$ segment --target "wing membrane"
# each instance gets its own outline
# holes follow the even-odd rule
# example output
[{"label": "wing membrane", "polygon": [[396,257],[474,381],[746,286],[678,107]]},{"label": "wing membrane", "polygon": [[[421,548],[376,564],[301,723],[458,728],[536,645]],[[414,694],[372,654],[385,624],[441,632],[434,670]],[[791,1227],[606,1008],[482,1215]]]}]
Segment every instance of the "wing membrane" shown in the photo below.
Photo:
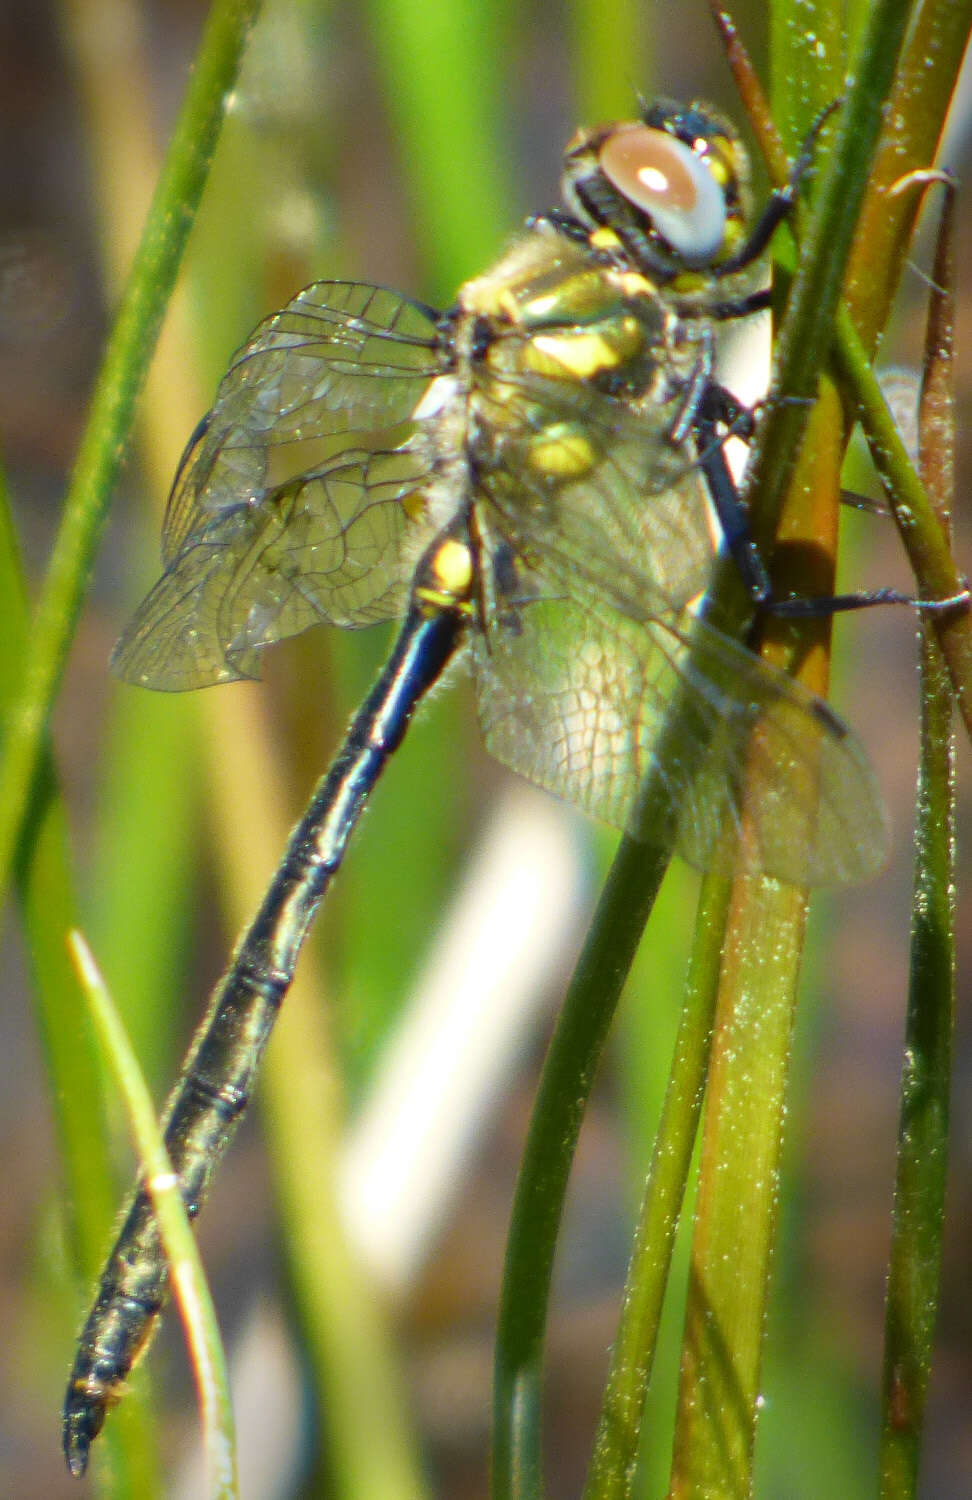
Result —
[{"label": "wing membrane", "polygon": [[[430,378],[442,370],[443,359],[433,311],[383,288],[357,283],[319,282],[303,290],[279,312],[264,321],[235,357],[219,386],[213,408],[186,451],[172,491],[163,528],[163,563],[170,564],[186,540],[206,525],[215,513],[246,498],[258,501],[265,492],[313,470],[352,446],[392,447],[392,432],[406,423]],[[374,433],[373,444],[361,440]]]},{"label": "wing membrane", "polygon": [[[426,478],[426,463],[408,443],[409,419],[430,378],[442,369],[445,358],[432,311],[385,289],[364,284],[321,282],[307,288],[261,325],[235,358],[217,391],[215,403],[186,449],[170,498],[163,530],[163,574],[126,630],[111,660],[118,675],[147,686],[173,690],[259,675],[259,649],[322,621],[353,627],[393,616],[403,604],[406,571],[403,550],[410,525],[404,503]],[[410,510],[421,525],[421,506]]]},{"label": "wing membrane", "polygon": [[[653,842],[673,841],[684,857],[699,869],[742,864],[796,884],[851,884],[875,872],[886,856],[887,832],[881,799],[865,755],[838,718],[816,697],[736,643],[698,621],[671,612],[667,618],[641,618],[599,608],[597,602],[551,597],[523,605],[517,630],[492,633],[476,654],[479,706],[485,740],[492,753],[515,770],[603,820]],[[638,828],[639,792],[650,774],[661,784],[663,813],[660,827]],[[745,800],[750,836],[738,849],[725,850],[723,825],[741,827]]]},{"label": "wing membrane", "polygon": [[356,627],[397,615],[403,606],[409,578],[403,539],[407,529],[416,529],[403,504],[425,477],[419,457],[408,449],[382,453],[348,452],[337,462],[263,497],[260,504],[225,507],[187,541],[133,617],[112,655],[112,668],[125,679],[157,689],[180,690],[259,675],[259,649],[322,621]]},{"label": "wing membrane", "polygon": [[[654,401],[632,408],[595,389],[556,379],[517,379],[515,373],[482,394],[498,411],[515,407],[520,422],[493,423],[493,447],[476,456],[483,514],[512,551],[512,560],[487,579],[488,631],[475,650],[480,714],[489,750],[515,770],[614,826],[675,846],[698,869],[741,864],[795,883],[840,884],[859,881],[879,868],[887,849],[883,804],[860,746],[822,701],[685,608],[710,585],[717,529],[711,517],[705,481],[691,448],[670,442],[674,402]],[[660,790],[661,826],[640,828],[639,799],[648,776]],[[724,829],[744,828],[745,835],[737,850],[725,842]]]},{"label": "wing membrane", "polygon": [[[589,387],[565,380],[504,378],[494,382],[494,390],[515,392],[520,425],[497,422],[486,430],[490,447],[475,454],[482,498],[498,529],[523,555],[558,559],[571,574],[580,572],[592,586],[626,590],[644,607],[662,612],[689,602],[707,587],[717,537],[703,477],[689,448],[672,444],[668,435],[675,413],[672,404],[651,403],[634,410]],[[578,465],[577,477],[559,478],[558,468],[569,473],[572,462]]]}]

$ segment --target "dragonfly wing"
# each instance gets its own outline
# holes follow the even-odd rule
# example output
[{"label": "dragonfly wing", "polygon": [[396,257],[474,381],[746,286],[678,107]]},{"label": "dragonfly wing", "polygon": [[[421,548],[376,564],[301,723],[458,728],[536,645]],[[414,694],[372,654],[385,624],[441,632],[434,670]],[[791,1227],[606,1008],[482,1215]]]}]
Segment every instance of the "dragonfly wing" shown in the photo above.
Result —
[{"label": "dragonfly wing", "polygon": [[[698,869],[742,866],[800,884],[849,884],[874,873],[886,856],[887,834],[883,805],[866,758],[851,734],[823,702],[686,609],[710,582],[716,531],[694,447],[669,440],[678,398],[631,407],[576,382],[508,377],[518,422],[494,423],[495,447],[476,457],[484,554],[497,560],[484,585],[486,629],[476,648],[480,710],[486,743],[509,766],[612,825],[676,847]],[[640,800],[648,777],[657,792],[655,826],[645,829]],[[743,833],[737,849],[724,836],[734,827]]]},{"label": "dragonfly wing", "polygon": [[389,618],[401,610],[407,593],[409,570],[404,535],[422,524],[409,518],[408,499],[426,477],[424,462],[409,448],[390,452],[346,452],[341,459],[263,496],[259,504],[239,503],[221,510],[189,537],[129,623],[112,656],[112,669],[126,680],[161,690],[180,690],[259,675],[260,648],[324,621],[354,627]]},{"label": "dragonfly wing", "polygon": [[216,513],[245,499],[259,503],[263,495],[337,457],[344,449],[366,447],[365,436],[377,434],[366,446],[389,448],[408,433],[395,431],[405,425],[429,380],[443,369],[442,345],[433,311],[384,288],[358,283],[320,282],[304,289],[280,311],[264,321],[236,355],[218,389],[213,408],[190,442],[173,485],[163,529],[163,563],[172,562],[188,538],[205,528]]},{"label": "dragonfly wing", "polygon": [[[497,757],[525,776],[602,819],[652,842],[672,842],[699,869],[744,867],[801,885],[850,884],[873,874],[885,859],[888,838],[883,805],[865,754],[845,726],[822,701],[727,637],[684,614],[642,619],[562,597],[541,597],[518,607],[516,629],[491,630],[478,644],[476,663],[480,712],[486,744]],[[639,797],[649,775],[660,790],[660,823],[640,828]],[[747,832],[738,848],[724,842],[724,826],[742,827],[745,804]]]},{"label": "dragonfly wing", "polygon": [[427,476],[427,462],[408,444],[414,407],[446,359],[433,312],[381,287],[324,281],[307,288],[261,326],[235,358],[207,415],[188,446],[175,481],[163,528],[163,576],[139,609],[113,654],[113,668],[123,678],[157,688],[177,690],[259,674],[258,650],[322,620],[353,627],[395,615],[405,598],[406,535],[421,523],[421,506],[406,503]]},{"label": "dragonfly wing", "polygon": [[[581,572],[593,588],[624,589],[641,604],[682,607],[707,588],[719,534],[695,451],[688,443],[676,445],[668,437],[678,410],[676,400],[633,408],[575,380],[508,376],[493,382],[500,395],[495,422],[485,422],[475,460],[484,507],[495,527],[522,555],[558,558],[571,573]],[[503,406],[515,407],[517,422],[502,421]],[[487,417],[490,413],[490,391],[479,392]]]}]

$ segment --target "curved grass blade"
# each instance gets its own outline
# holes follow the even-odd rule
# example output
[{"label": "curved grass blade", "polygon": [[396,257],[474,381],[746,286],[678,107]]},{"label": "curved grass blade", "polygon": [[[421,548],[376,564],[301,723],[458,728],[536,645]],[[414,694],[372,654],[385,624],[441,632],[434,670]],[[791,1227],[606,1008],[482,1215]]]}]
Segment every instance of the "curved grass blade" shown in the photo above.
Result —
[{"label": "curved grass blade", "polygon": [[[919,596],[923,599],[961,599],[968,586],[957,569],[947,533],[936,514],[928,494],[907,453],[899,431],[849,315],[844,310],[839,319],[840,338],[836,349],[841,373],[853,389],[861,424],[915,575]],[[972,615],[967,601],[956,608],[928,616],[927,624],[936,640],[948,670],[956,702],[968,734],[972,737]]]},{"label": "curved grass blade", "polygon": [[[728,961],[739,970],[730,980],[722,1012],[724,1035],[713,1069],[702,1186],[700,1194],[672,1493],[748,1496],[752,1490],[755,1425],[760,1403],[761,1357],[767,1288],[777,1209],[777,1176],[796,971],[802,937],[803,913],[764,885],[756,891],[753,912],[727,941]],[[854,106],[855,89],[846,107],[847,121],[857,120],[855,147],[873,139],[881,102],[876,82],[887,69],[908,18],[903,7],[872,8],[856,78],[868,81],[859,101],[872,120],[866,131]],[[836,463],[841,449],[841,426],[832,398],[829,424],[831,456]],[[835,210],[833,176],[818,203],[819,225]],[[793,368],[794,350],[784,343],[783,368]],[[844,170],[861,171],[861,164],[852,167],[854,151],[844,151]],[[750,1004],[761,991],[765,1002],[754,1014]],[[794,292],[798,314],[802,270]],[[811,227],[807,254],[817,240]]]},{"label": "curved grass blade", "polygon": [[[788,1065],[807,910],[806,891],[763,879],[742,877],[735,881],[725,926],[715,939],[699,924],[695,942],[704,949],[717,942],[721,958],[687,1304],[671,1486],[673,1494],[717,1493],[738,1498],[750,1494],[769,1281],[779,1205],[779,1165],[785,1115]],[[829,520],[833,553],[839,466],[839,405],[832,387],[814,410],[795,479],[803,507],[804,535],[821,539]],[[807,653],[801,673],[820,692],[827,667],[823,650]],[[788,538],[795,519],[785,513]]]},{"label": "curved grass blade", "polygon": [[[199,1396],[208,1474],[208,1492],[218,1500],[238,1500],[234,1427],[225,1362],[214,1309],[196,1244],[146,1085],[120,1019],[82,935],[75,928],[68,936],[69,950],[106,1055],[116,1077],[132,1127],[145,1184],[150,1195],[168,1261],[174,1293],[184,1325]],[[72,1472],[79,1476],[84,1467],[71,1464]]]},{"label": "curved grass blade", "polygon": [[[626,866],[636,862],[625,840],[605,892],[549,1053],[518,1188],[505,1274],[497,1348],[495,1411],[494,1495],[532,1497],[541,1493],[539,1438],[539,1391],[543,1336],[554,1244],[564,1188],[583,1108],[611,1013],[638,938],[614,945],[608,936],[615,921],[622,922],[626,901],[632,922],[646,919],[665,861],[646,857],[641,879],[628,885]],[[833,184],[817,215],[823,227],[816,236],[817,274],[804,276],[815,297],[827,293],[832,316],[840,286],[833,241],[838,241],[847,257],[859,198],[857,194],[849,220],[838,213],[840,192]],[[776,961],[789,952],[790,979],[778,1028],[781,1045],[773,1057],[783,1062],[789,1033],[786,1007],[792,1002],[805,902],[792,888],[775,903],[766,895],[765,927],[757,921],[749,934],[783,934]],[[880,115],[878,87],[882,81],[886,93],[905,22],[898,4],[897,29],[860,85],[865,108],[847,113],[856,133],[864,130],[873,147]],[[803,302],[793,312],[802,333],[791,336],[791,360],[812,325],[815,335],[811,352],[817,363],[802,366],[801,378],[811,390],[830,341],[815,329],[819,309]],[[762,1153],[771,1161],[779,1134],[779,1110],[762,1116],[765,1127]],[[790,451],[778,437],[776,482],[780,498],[790,469]],[[769,528],[779,509],[775,501],[759,518]],[[585,998],[587,1017],[574,1018],[579,994]],[[794,407],[775,413],[789,428]],[[599,982],[592,965],[600,959],[605,966]],[[765,1288],[766,1253],[757,1285]],[[893,12],[883,7],[883,24],[888,24]],[[770,883],[753,882],[763,896]],[[530,1211],[537,1221],[531,1226],[525,1222]],[[796,441],[793,433],[787,433],[786,446]],[[752,1428],[748,1416],[739,1431]],[[772,1235],[761,1238],[764,1252]],[[833,237],[824,252],[824,234]],[[641,826],[651,828],[650,813]],[[678,708],[672,718],[677,734]],[[644,811],[652,805],[649,790]],[[766,955],[761,947],[756,962]]]},{"label": "curved grass blade", "polygon": [[[965,585],[954,565],[948,541],[902,443],[868,359],[900,273],[900,263],[915,222],[919,194],[901,190],[910,172],[921,174],[933,158],[947,111],[942,108],[954,85],[972,23],[972,5],[920,5],[901,56],[888,113],[894,124],[879,144],[850,257],[847,284],[854,311],[844,302],[837,309],[833,352],[841,375],[848,385],[878,472],[884,481],[915,578],[920,599],[949,599],[959,597]],[[787,180],[788,163],[759,82],[732,25],[711,1],[774,184],[781,187]],[[955,693],[967,729],[972,735],[972,620],[968,610],[957,609],[933,618],[933,625],[950,670]],[[878,243],[892,263],[878,265]],[[804,345],[795,339],[796,364]]]}]

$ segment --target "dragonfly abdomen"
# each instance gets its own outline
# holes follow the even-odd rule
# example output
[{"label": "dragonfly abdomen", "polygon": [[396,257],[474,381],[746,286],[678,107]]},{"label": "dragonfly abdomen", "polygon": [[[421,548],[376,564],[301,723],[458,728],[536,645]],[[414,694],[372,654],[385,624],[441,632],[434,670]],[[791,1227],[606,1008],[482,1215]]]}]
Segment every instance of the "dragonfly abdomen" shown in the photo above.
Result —
[{"label": "dragonfly abdomen", "polygon": [[[165,1116],[165,1141],[189,1216],[198,1214],[210,1179],[250,1099],[261,1056],[292,976],[307,928],[343,855],[350,833],[387,760],[402,738],[416,703],[440,675],[460,643],[467,618],[463,601],[441,597],[436,608],[424,600],[411,608],[387,666],[352,723],[342,749],[292,833],[282,865],[215,992]],[[70,1472],[80,1476],[86,1468],[88,1452],[135,1361],[149,1341],[166,1296],[168,1270],[149,1194],[142,1184],[137,1189],[99,1284],[97,1296],[80,1338],[65,1400],[62,1437]],[[439,579],[430,555],[429,577]]]}]

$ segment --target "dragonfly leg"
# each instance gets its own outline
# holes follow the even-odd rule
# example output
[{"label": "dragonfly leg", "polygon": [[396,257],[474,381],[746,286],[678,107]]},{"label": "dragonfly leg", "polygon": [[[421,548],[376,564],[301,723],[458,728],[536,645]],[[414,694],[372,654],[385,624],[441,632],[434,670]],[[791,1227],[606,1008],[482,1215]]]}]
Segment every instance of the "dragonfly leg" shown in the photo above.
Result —
[{"label": "dragonfly leg", "polygon": [[935,615],[967,610],[972,602],[972,593],[967,585],[957,593],[942,599],[923,600],[890,587],[816,598],[768,599],[760,602],[763,608],[775,616],[789,618],[819,618],[876,606],[894,604],[907,605],[921,612]]},{"label": "dragonfly leg", "polygon": [[701,392],[692,423],[699,449],[699,465],[704,475],[725,543],[735,563],[741,579],[754,603],[763,606],[772,596],[772,588],[766,564],[752,535],[750,517],[725,456],[725,441],[728,436],[738,436],[745,441],[753,435],[753,412],[724,387],[710,381]]},{"label": "dragonfly leg", "polygon": [[714,268],[714,274],[721,278],[748,266],[762,254],[779,225],[788,217],[797,200],[800,183],[812,166],[818,137],[825,123],[842,102],[839,98],[826,106],[811,125],[798,156],[792,165],[786,185],[774,190],[744,243],[734,255]]},{"label": "dragonfly leg", "polygon": [[752,437],[753,413],[728,390],[712,382],[703,389],[694,414],[693,426],[700,446],[699,465],[704,474],[726,544],[750,596],[760,608],[776,617],[802,619],[820,618],[876,606],[902,604],[930,614],[941,614],[969,608],[972,596],[967,586],[953,595],[937,600],[921,599],[890,587],[809,598],[775,598],[766,565],[751,532],[749,513],[725,458],[724,447],[726,436]]}]

